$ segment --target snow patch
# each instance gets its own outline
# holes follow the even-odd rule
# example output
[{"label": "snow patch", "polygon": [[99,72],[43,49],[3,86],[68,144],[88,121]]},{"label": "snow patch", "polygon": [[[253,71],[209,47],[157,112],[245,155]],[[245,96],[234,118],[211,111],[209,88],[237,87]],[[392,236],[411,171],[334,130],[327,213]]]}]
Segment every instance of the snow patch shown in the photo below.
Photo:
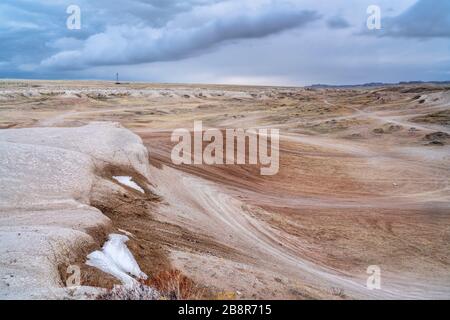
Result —
[{"label": "snow patch", "polygon": [[145,193],[145,191],[136,183],[132,180],[132,177],[128,176],[113,176],[113,178],[121,184],[125,185],[138,191],[142,193]]},{"label": "snow patch", "polygon": [[137,282],[133,276],[139,279],[147,279],[147,275],[141,271],[139,266],[132,254],[127,247],[125,243],[130,240],[126,235],[111,234],[108,241],[104,245],[101,251],[95,251],[88,255],[86,264],[99,269],[117,278],[125,285],[132,285]]},{"label": "snow patch", "polygon": [[118,231],[124,234],[129,237],[134,238],[134,236],[131,232],[125,231],[127,230],[121,229],[119,227]]}]

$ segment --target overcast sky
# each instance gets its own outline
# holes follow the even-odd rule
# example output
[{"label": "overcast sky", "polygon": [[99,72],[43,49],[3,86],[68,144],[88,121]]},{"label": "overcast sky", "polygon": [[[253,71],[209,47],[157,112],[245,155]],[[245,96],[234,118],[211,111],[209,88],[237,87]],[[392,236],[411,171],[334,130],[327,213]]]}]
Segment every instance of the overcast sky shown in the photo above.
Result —
[{"label": "overcast sky", "polygon": [[[392,82],[418,80],[450,80],[450,0],[205,0],[1,0],[0,5],[0,78],[93,79],[112,80],[119,71],[121,80],[132,81],[293,85],[307,85],[316,83],[337,84],[351,84],[371,82]],[[381,10],[381,30],[369,30],[366,23],[369,16],[367,9],[369,5],[377,5]],[[69,29],[66,22],[70,15],[66,12],[68,5],[78,5],[81,11],[81,29]]]}]

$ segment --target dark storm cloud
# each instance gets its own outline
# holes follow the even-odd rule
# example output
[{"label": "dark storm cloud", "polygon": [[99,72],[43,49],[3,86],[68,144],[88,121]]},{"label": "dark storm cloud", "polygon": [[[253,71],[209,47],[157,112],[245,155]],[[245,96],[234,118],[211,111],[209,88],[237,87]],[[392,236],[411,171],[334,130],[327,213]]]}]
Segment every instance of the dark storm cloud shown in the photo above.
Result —
[{"label": "dark storm cloud", "polygon": [[[123,79],[144,81],[240,83],[254,84],[307,84],[319,82],[344,83],[433,79],[448,80],[450,76],[449,16],[450,0],[376,0],[339,0],[327,1],[305,0],[61,0],[0,0],[0,77],[84,79],[111,79],[119,70]],[[367,18],[367,7],[373,4],[380,5],[382,17],[382,30],[360,30]],[[81,30],[70,30],[66,28],[67,6],[77,4],[81,9]],[[317,23],[321,16],[328,18]]]},{"label": "dark storm cloud", "polygon": [[331,29],[342,29],[349,28],[350,26],[349,22],[345,19],[343,17],[337,16],[333,16],[326,20],[327,26]]},{"label": "dark storm cloud", "polygon": [[382,21],[382,29],[381,36],[403,37],[410,38],[437,38],[439,37],[450,38],[450,0],[420,0],[403,13],[395,17],[383,18]]},{"label": "dark storm cloud", "polygon": [[[181,13],[190,11],[193,7],[198,7],[209,4],[221,2],[227,0],[133,0],[121,1],[99,0],[95,1],[84,0],[77,2],[90,24],[97,26],[114,25],[119,25],[121,24],[160,27],[165,25],[177,15]],[[98,32],[100,28],[98,28],[94,31]]]},{"label": "dark storm cloud", "polygon": [[[8,1],[0,2],[0,75],[6,76],[12,74],[17,71],[18,66],[30,63],[34,63],[37,59],[44,58],[49,52],[41,40],[45,39],[49,40],[52,36],[44,30],[51,29],[52,24],[44,13],[34,12],[27,9],[18,7],[11,5]],[[33,47],[33,55],[29,54],[30,47]],[[41,34],[37,38],[36,34]]]},{"label": "dark storm cloud", "polygon": [[66,69],[77,69],[92,66],[124,64],[132,64],[148,62],[169,61],[185,58],[202,52],[229,40],[233,40],[263,37],[286,30],[303,26],[320,18],[319,14],[314,11],[301,10],[295,6],[270,3],[262,6],[249,7],[235,2],[223,6],[209,7],[205,10],[200,9],[177,17],[168,24],[160,28],[123,25],[109,27],[103,32],[95,34],[89,37],[78,50],[72,50],[62,51],[41,62],[42,66],[46,67]]},{"label": "dark storm cloud", "polygon": [[[211,3],[219,2],[222,0],[134,0],[120,1],[98,0],[94,1],[86,0],[43,0],[39,1],[31,0],[1,0],[0,5],[0,41],[1,45],[0,56],[0,76],[6,76],[5,66],[16,69],[18,75],[23,76],[23,72],[19,70],[23,64],[36,64],[63,49],[75,49],[74,44],[78,42],[80,48],[80,40],[84,40],[106,28],[110,25],[121,25],[159,27],[163,26],[180,13],[187,12],[196,7]],[[80,6],[82,13],[82,29],[74,31],[66,29],[66,20],[68,16],[66,12],[67,7],[74,3]],[[8,75],[13,74],[15,70],[8,70]]]}]

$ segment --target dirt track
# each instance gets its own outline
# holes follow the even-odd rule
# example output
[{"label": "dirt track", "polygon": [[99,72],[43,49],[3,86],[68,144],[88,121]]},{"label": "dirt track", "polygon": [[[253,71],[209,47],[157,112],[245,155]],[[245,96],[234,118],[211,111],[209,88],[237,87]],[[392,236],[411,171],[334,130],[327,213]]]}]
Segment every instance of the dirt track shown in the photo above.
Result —
[{"label": "dirt track", "polygon": [[[116,86],[104,83],[70,82],[3,83],[0,87],[0,127],[55,126],[73,126],[92,120],[118,121],[141,136],[150,153],[154,191],[162,201],[150,210],[157,222],[149,224],[155,227],[183,228],[191,241],[189,246],[179,239],[181,233],[174,232],[175,236],[154,237],[169,253],[171,263],[198,282],[217,292],[232,292],[241,298],[427,298],[431,297],[446,298],[450,297],[450,251],[450,186],[450,140],[430,141],[425,136],[438,131],[449,134],[449,124],[436,123],[434,115],[450,108],[450,90],[440,87],[393,87],[346,90],[311,90],[292,88],[160,85],[137,84]],[[175,166],[170,159],[170,132],[176,128],[192,128],[194,120],[203,120],[204,126],[222,128],[247,128],[262,127],[279,128],[282,136],[280,147],[280,172],[274,176],[262,177],[255,166]],[[368,265],[379,265],[382,271],[382,290],[367,290],[366,285]]]}]

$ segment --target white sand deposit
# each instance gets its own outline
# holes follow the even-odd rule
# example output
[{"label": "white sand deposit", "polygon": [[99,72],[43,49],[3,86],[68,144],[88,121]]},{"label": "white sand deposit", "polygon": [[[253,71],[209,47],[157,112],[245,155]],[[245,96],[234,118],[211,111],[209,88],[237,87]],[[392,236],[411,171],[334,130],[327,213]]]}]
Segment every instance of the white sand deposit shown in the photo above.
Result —
[{"label": "white sand deposit", "polygon": [[148,158],[147,151],[139,137],[117,124],[96,122],[82,127],[70,128],[47,128],[9,129],[0,131],[0,233],[0,299],[24,299],[63,298],[66,293],[62,286],[57,268],[59,257],[82,242],[88,243],[93,240],[87,233],[87,229],[109,225],[109,220],[99,210],[90,206],[90,193],[94,184],[104,179],[96,174],[107,165],[126,168],[148,178]]}]

